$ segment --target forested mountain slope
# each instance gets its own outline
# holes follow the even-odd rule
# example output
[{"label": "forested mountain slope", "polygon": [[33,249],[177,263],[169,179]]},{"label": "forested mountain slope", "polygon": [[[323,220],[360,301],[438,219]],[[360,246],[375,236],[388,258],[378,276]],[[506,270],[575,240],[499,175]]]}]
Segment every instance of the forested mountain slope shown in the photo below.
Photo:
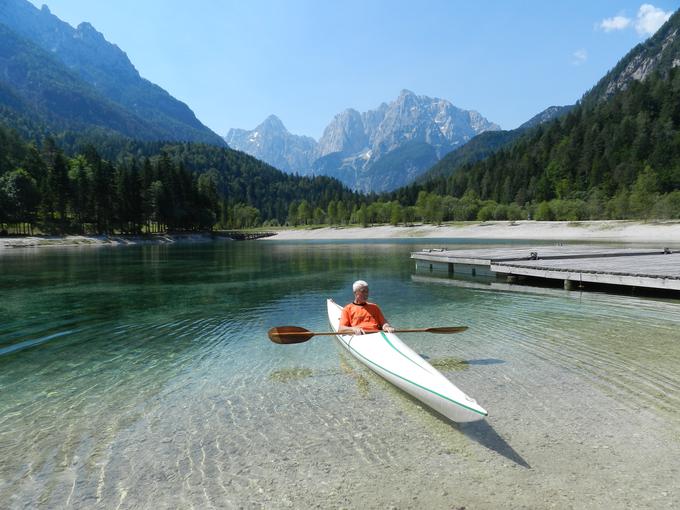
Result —
[{"label": "forested mountain slope", "polygon": [[503,148],[508,146],[524,134],[530,129],[566,115],[573,108],[573,104],[566,106],[551,106],[533,117],[514,130],[487,131],[476,136],[464,145],[449,153],[417,179],[417,183],[424,183],[432,179],[450,176],[462,166],[480,161]]},{"label": "forested mountain slope", "polygon": [[110,43],[88,23],[81,23],[76,29],[53,15],[46,6],[39,10],[26,0],[2,0],[0,6],[0,105],[5,111],[4,119],[11,119],[12,114],[18,112],[30,118],[34,123],[46,125],[51,130],[83,130],[95,128],[139,139],[158,139],[184,141],[197,141],[224,146],[224,141],[199,121],[187,105],[177,100],[160,87],[141,77],[124,52],[115,45]]},{"label": "forested mountain slope", "polygon": [[[515,204],[523,206],[556,200],[574,200],[574,207],[581,207],[578,217],[612,217],[619,218],[675,215],[675,200],[680,200],[680,164],[680,70],[672,69],[665,76],[660,73],[651,76],[642,82],[634,81],[623,91],[593,106],[580,105],[565,117],[537,128],[515,142],[511,148],[499,151],[483,161],[464,167],[448,178],[441,177],[425,184],[423,189],[437,194],[459,196],[470,194],[502,204]],[[665,206],[666,211],[654,210]]]},{"label": "forested mountain slope", "polygon": [[[677,67],[680,63],[680,13],[675,13],[648,41],[635,47],[564,117],[531,129],[482,161],[472,162],[456,167],[456,172],[442,172],[417,188],[399,190],[394,197],[413,197],[420,189],[441,196],[472,196],[499,204],[515,205],[544,218],[584,218],[675,217],[680,214],[680,74]],[[543,204],[539,214],[538,204]]]}]

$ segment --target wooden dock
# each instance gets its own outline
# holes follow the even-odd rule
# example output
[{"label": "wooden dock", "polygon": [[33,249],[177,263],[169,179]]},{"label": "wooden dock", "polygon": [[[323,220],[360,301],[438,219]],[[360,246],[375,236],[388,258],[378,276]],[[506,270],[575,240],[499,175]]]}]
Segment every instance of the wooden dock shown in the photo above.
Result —
[{"label": "wooden dock", "polygon": [[241,230],[232,230],[230,231],[224,230],[220,231],[217,231],[218,234],[232,239],[237,241],[248,240],[254,240],[262,238],[276,235],[276,232],[247,231]]},{"label": "wooden dock", "polygon": [[588,246],[540,246],[532,248],[502,248],[467,250],[428,249],[412,253],[410,257],[416,260],[416,270],[444,271],[448,273],[478,276],[495,276],[511,283],[526,277],[548,280],[561,280],[567,289],[586,284],[603,284],[680,291],[680,251],[674,251],[667,248],[646,249],[630,248],[608,248]]}]

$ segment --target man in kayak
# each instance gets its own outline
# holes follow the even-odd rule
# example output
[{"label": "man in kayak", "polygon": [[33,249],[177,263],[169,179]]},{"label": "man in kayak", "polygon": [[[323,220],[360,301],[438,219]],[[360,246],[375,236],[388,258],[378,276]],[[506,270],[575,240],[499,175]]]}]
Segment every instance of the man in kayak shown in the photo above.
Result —
[{"label": "man in kayak", "polygon": [[367,302],[369,291],[368,283],[362,280],[357,280],[353,285],[354,301],[343,308],[340,321],[338,333],[359,335],[378,331],[393,332],[394,328],[388,323],[377,304]]}]

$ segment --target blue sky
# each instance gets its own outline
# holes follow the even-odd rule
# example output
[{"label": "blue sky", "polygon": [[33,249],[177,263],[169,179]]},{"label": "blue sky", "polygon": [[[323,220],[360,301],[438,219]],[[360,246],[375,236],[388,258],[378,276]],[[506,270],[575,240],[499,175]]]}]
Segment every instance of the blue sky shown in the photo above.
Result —
[{"label": "blue sky", "polygon": [[291,132],[319,138],[334,115],[349,107],[363,112],[395,99],[403,88],[419,94],[446,99],[462,109],[474,109],[506,130],[514,128],[548,106],[574,103],[631,49],[651,35],[661,22],[680,6],[680,1],[655,0],[651,3],[598,0],[561,2],[531,1],[491,1],[465,2],[453,0],[192,0],[119,0],[106,2],[89,0],[30,0],[38,7],[46,3],[54,14],[74,26],[86,20],[124,51],[141,74],[190,106],[201,121],[222,136],[232,127],[252,129],[270,114],[276,114]]}]

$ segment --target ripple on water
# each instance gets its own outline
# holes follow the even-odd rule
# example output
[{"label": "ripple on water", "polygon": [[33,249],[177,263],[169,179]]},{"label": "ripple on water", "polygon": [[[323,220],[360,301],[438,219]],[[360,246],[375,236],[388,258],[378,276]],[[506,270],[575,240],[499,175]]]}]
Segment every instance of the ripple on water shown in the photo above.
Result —
[{"label": "ripple on water", "polygon": [[277,370],[269,374],[269,379],[278,382],[282,382],[284,383],[308,378],[313,375],[313,371],[308,368],[284,368],[286,369]]}]

